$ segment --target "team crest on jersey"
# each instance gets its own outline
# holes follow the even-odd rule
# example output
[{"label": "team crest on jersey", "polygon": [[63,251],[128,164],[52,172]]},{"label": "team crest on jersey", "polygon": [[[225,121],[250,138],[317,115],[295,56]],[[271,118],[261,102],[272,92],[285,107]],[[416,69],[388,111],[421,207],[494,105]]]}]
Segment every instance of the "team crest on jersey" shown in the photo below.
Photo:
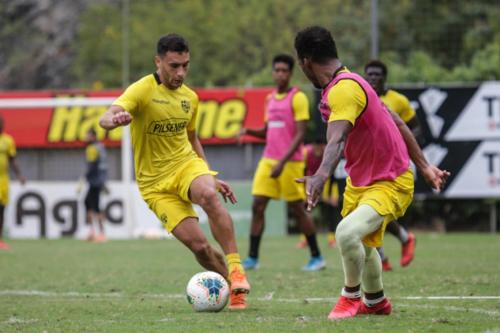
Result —
[{"label": "team crest on jersey", "polygon": [[187,100],[182,100],[181,103],[182,110],[187,113],[188,112],[190,111],[190,102]]},{"label": "team crest on jersey", "polygon": [[162,215],[161,213],[160,219],[163,224],[166,225],[168,221],[167,215],[164,212]]}]

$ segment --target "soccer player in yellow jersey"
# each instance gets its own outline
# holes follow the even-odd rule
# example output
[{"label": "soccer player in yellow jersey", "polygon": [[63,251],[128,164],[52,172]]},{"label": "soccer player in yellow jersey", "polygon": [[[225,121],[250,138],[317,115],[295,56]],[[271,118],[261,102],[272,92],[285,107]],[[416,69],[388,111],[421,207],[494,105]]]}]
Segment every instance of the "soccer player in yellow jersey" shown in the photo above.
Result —
[{"label": "soccer player in yellow jersey", "polygon": [[16,148],[15,143],[12,137],[4,132],[4,121],[2,117],[0,117],[0,250],[9,250],[9,245],[3,241],[2,237],[3,233],[4,217],[4,211],[9,199],[9,166],[11,167],[20,183],[24,185],[26,181],[25,177],[21,173],[20,169],[15,158],[16,156]]},{"label": "soccer player in yellow jersey", "polygon": [[[230,216],[217,196],[217,191],[226,199],[235,204],[236,198],[229,185],[213,176],[217,173],[209,169],[204,152],[195,132],[196,117],[199,99],[195,92],[183,83],[186,77],[190,60],[190,53],[187,41],[177,34],[169,34],[159,39],[155,58],[156,72],[146,76],[129,86],[101,118],[100,125],[107,130],[130,124],[131,136],[134,154],[136,179],[142,196],[150,208],[162,222],[166,229],[191,250],[200,264],[206,269],[220,273],[229,281],[231,288],[230,309],[243,309],[247,307],[246,294],[251,290],[240,260],[235,239],[233,223]],[[198,218],[191,203],[198,204],[207,213],[212,233],[224,252],[228,263],[228,268],[221,253],[210,245],[198,223]]]},{"label": "soccer player in yellow jersey", "polygon": [[311,256],[307,264],[303,267],[303,271],[317,271],[325,268],[325,262],[318,247],[315,228],[311,216],[306,213],[304,201],[305,194],[303,185],[295,183],[294,179],[302,177],[304,173],[304,155],[302,146],[309,117],[309,103],[305,94],[296,88],[290,86],[294,63],[293,57],[286,54],[279,54],[274,57],[272,63],[272,75],[277,87],[267,98],[265,109],[265,125],[261,128],[256,129],[244,128],[240,133],[262,138],[266,140],[264,151],[254,176],[252,191],[253,198],[249,256],[243,262],[245,269],[257,269],[259,265],[259,248],[265,225],[265,211],[270,200],[284,198],[288,203],[289,207],[306,237]]},{"label": "soccer player in yellow jersey", "polygon": [[[87,168],[85,176],[88,184],[88,191],[84,201],[86,210],[86,219],[91,231],[88,236],[87,240],[94,242],[102,242],[106,241],[104,226],[104,214],[100,208],[100,194],[104,189],[107,178],[106,150],[103,144],[97,140],[97,135],[93,127],[87,131],[86,139],[87,143],[86,152]],[[97,220],[100,233],[96,234],[94,226],[94,220]]]},{"label": "soccer player in yellow jersey", "polygon": [[[403,95],[394,90],[386,88],[386,81],[388,73],[387,66],[379,60],[372,60],[365,65],[365,75],[367,80],[385,105],[392,111],[398,114],[412,131],[417,141],[422,142],[422,135],[420,123],[415,111],[411,105],[409,100]],[[400,241],[401,245],[402,253],[400,261],[400,265],[404,267],[409,265],[414,257],[416,243],[416,239],[414,234],[408,231],[400,224],[396,220],[388,225],[386,230],[395,236]],[[384,271],[388,271],[392,270],[392,266],[387,256],[385,256],[383,247],[377,248],[382,260],[382,266]]]}]

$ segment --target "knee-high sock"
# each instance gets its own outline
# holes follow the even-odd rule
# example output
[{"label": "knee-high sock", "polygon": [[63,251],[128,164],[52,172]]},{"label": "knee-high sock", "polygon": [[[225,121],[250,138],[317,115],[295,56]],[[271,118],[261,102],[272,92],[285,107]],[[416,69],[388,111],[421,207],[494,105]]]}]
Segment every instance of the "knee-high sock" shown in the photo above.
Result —
[{"label": "knee-high sock", "polygon": [[361,205],[342,220],[339,224],[336,231],[336,239],[341,253],[344,272],[344,280],[345,286],[351,287],[360,285],[366,256],[365,249],[362,243],[362,239],[379,228],[385,218],[380,215],[369,205]]},{"label": "knee-high sock", "polygon": [[375,248],[369,247],[365,247],[365,254],[366,252],[365,260],[365,264],[362,275],[362,281],[363,291],[369,293],[374,293],[383,290],[382,275],[382,268],[381,259],[378,252]]}]

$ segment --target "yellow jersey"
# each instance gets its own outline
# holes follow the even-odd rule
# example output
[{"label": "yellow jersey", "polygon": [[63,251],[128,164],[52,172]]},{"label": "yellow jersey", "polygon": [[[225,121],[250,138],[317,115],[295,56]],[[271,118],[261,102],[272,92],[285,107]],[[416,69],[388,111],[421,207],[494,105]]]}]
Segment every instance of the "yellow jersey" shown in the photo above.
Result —
[{"label": "yellow jersey", "polygon": [[[340,120],[347,120],[354,126],[357,119],[362,113],[366,107],[367,103],[366,94],[360,84],[353,80],[341,80],[331,88],[327,96],[329,107],[335,112],[331,112],[328,121],[329,122]],[[337,73],[351,73],[348,69],[344,68]]]},{"label": "yellow jersey", "polygon": [[384,95],[379,96],[383,103],[392,111],[398,114],[405,123],[408,123],[412,118],[416,116],[416,112],[412,107],[408,99],[403,95],[393,90],[388,89]]},{"label": "yellow jersey", "polygon": [[195,131],[196,118],[199,99],[196,93],[185,85],[173,90],[169,89],[161,83],[158,73],[146,76],[129,86],[126,90],[113,104],[121,107],[132,115],[133,119],[130,126],[134,157],[136,179],[140,190],[143,194],[160,180],[173,174],[179,165],[190,159],[198,157],[188,139],[187,131]]},{"label": "yellow jersey", "polygon": [[9,179],[9,162],[11,158],[16,156],[16,150],[15,143],[12,137],[5,133],[1,133],[0,136],[0,179]]}]

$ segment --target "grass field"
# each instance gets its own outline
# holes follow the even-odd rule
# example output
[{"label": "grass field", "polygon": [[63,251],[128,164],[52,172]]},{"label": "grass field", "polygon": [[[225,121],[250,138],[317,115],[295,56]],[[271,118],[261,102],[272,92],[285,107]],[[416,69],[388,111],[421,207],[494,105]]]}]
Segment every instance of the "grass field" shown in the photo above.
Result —
[{"label": "grass field", "polygon": [[[307,251],[293,248],[297,238],[265,238],[262,247],[261,270],[248,273],[253,288],[249,298],[250,308],[245,312],[194,313],[186,301],[184,292],[186,283],[193,274],[201,270],[187,250],[174,240],[152,241],[110,241],[104,244],[93,244],[72,240],[42,241],[10,241],[12,251],[0,253],[0,332],[289,332],[293,331],[316,332],[475,332],[500,333],[500,236],[472,234],[454,234],[450,235],[420,234],[417,239],[417,258],[408,268],[399,268],[399,246],[391,236],[387,237],[387,252],[395,267],[395,271],[384,274],[386,294],[392,299],[394,310],[391,316],[364,316],[338,322],[330,322],[326,318],[342,286],[342,274],[338,249],[326,249],[324,236],[319,239],[329,268],[321,272],[307,273],[299,271],[307,259]],[[246,253],[247,241],[241,240],[241,252]],[[451,299],[442,299],[443,296],[459,296]]]}]

